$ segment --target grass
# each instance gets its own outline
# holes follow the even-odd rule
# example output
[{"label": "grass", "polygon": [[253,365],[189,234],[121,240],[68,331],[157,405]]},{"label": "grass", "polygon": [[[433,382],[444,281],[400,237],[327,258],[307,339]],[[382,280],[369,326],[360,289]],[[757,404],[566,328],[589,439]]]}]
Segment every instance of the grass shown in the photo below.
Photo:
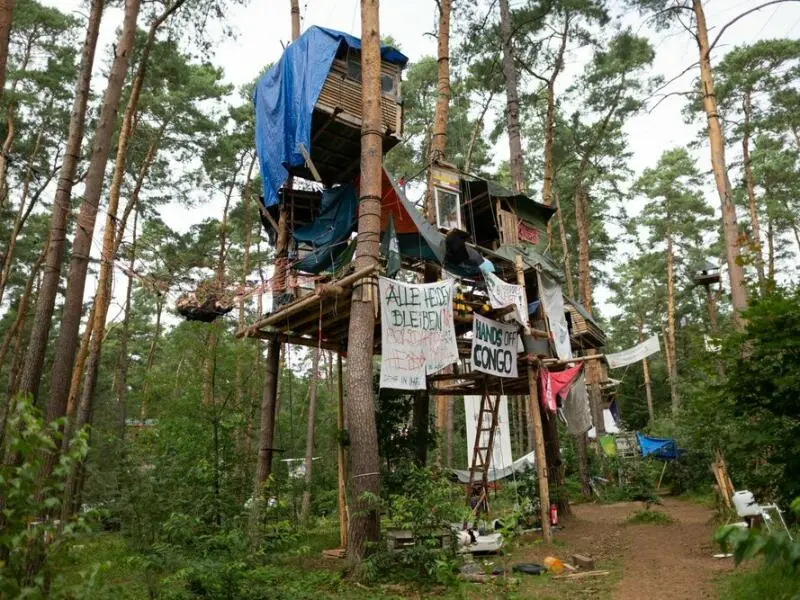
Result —
[{"label": "grass", "polygon": [[717,582],[719,597],[728,600],[794,600],[800,597],[800,574],[791,572],[783,566],[775,565],[770,567],[751,565],[743,565],[732,573],[726,575]]},{"label": "grass", "polygon": [[630,525],[649,524],[660,524],[664,525],[673,523],[673,519],[668,515],[660,511],[654,510],[647,509],[637,511],[627,519],[626,523]]}]

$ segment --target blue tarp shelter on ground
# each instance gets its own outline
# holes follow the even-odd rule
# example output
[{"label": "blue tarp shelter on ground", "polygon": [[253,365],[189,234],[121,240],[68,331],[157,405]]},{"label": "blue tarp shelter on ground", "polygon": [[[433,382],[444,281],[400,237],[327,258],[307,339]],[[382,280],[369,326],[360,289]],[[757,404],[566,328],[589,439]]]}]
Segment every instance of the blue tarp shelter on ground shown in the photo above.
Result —
[{"label": "blue tarp shelter on ground", "polygon": [[[349,34],[316,26],[312,26],[297,39],[289,45],[277,63],[257,81],[253,98],[255,106],[255,141],[264,188],[264,204],[268,207],[278,203],[278,190],[288,177],[287,166],[296,167],[303,164],[304,158],[299,149],[300,143],[311,152],[311,126],[313,110],[335,57],[341,48],[361,49],[361,40]],[[381,49],[381,57],[385,61],[403,66],[407,63],[407,57],[395,49],[384,45]]]},{"label": "blue tarp shelter on ground", "polygon": [[659,438],[646,436],[638,432],[636,434],[643,458],[651,455],[657,458],[665,460],[673,460],[678,458],[682,452],[678,447],[674,439],[666,438]]}]

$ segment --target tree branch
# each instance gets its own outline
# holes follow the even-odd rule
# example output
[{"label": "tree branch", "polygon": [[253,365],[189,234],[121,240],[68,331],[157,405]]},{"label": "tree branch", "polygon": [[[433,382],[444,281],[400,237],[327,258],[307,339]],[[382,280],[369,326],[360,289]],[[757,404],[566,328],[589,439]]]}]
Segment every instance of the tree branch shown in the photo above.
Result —
[{"label": "tree branch", "polygon": [[718,42],[725,31],[732,25],[744,17],[763,8],[776,4],[787,2],[796,2],[800,0],[771,0],[752,8],[738,15],[723,26],[705,53],[702,58],[706,59]]}]

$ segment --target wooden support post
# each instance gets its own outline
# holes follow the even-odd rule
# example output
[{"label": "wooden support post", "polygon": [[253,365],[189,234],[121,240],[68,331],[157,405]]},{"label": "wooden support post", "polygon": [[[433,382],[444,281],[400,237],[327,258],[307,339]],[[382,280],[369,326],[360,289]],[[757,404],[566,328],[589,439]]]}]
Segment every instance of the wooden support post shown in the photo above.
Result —
[{"label": "wooden support post", "polygon": [[341,353],[337,353],[337,375],[338,393],[337,416],[339,436],[339,441],[337,449],[338,499],[338,504],[340,535],[340,546],[347,549],[348,535],[348,520],[346,498],[345,452],[343,444],[344,426],[344,404],[343,369]]},{"label": "wooden support post", "polygon": [[[552,541],[552,534],[550,525],[549,506],[550,508],[549,487],[542,424],[536,377],[536,373],[530,361],[526,364],[530,399],[529,405],[534,432],[535,465],[539,491],[540,507],[543,537],[548,544]],[[525,290],[525,280],[521,256],[518,255],[514,258],[518,284]],[[529,325],[525,322],[524,326],[526,333],[529,329]],[[523,305],[527,307],[527,297]]]}]

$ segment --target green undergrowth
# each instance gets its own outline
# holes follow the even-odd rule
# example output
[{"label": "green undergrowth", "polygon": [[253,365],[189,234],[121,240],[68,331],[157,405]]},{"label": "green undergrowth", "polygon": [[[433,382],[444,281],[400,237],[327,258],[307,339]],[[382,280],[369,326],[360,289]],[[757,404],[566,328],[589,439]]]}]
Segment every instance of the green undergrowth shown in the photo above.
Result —
[{"label": "green undergrowth", "polygon": [[797,573],[790,572],[778,565],[755,567],[755,565],[749,565],[745,567],[741,567],[732,573],[726,575],[719,580],[717,585],[719,598],[726,600],[800,600],[800,578]]},{"label": "green undergrowth", "polygon": [[668,515],[660,511],[648,509],[645,509],[634,512],[625,522],[630,525],[647,524],[660,524],[664,525],[674,523],[673,519]]}]

